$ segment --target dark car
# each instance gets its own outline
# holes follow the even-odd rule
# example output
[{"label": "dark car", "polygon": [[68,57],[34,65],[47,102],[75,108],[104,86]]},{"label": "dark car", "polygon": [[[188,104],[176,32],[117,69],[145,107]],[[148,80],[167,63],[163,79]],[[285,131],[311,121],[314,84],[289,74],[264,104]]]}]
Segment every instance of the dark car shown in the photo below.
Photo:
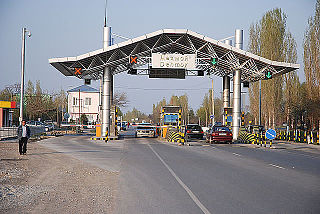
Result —
[{"label": "dark car", "polygon": [[206,136],[206,142],[211,143],[221,142],[225,142],[232,143],[232,139],[233,139],[232,133],[228,127],[224,126],[213,126],[209,131],[207,135]]},{"label": "dark car", "polygon": [[188,124],[186,127],[186,134],[187,138],[192,138],[203,139],[203,131],[200,125],[196,124]]}]

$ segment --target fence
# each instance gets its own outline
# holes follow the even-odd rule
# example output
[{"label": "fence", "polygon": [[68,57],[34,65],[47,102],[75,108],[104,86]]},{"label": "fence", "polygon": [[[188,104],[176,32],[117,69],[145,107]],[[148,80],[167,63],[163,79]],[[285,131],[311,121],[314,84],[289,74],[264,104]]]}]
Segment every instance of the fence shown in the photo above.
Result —
[{"label": "fence", "polygon": [[308,143],[310,142],[312,144],[319,145],[319,132],[313,131],[295,130],[288,131],[288,132],[284,130],[277,130],[277,138],[278,140],[289,141],[293,141],[299,143]]},{"label": "fence", "polygon": [[[16,138],[17,136],[17,127],[1,127],[0,130],[0,140],[11,138]],[[45,127],[41,126],[30,126],[31,136],[34,136],[39,135],[45,132]]]},{"label": "fence", "polygon": [[[319,133],[314,131],[310,132],[301,130],[292,130],[288,132],[284,130],[278,129],[276,131],[277,133],[276,140],[291,141],[299,143],[310,143],[315,145],[319,145]],[[239,141],[242,143],[263,144],[265,144],[267,140],[264,133],[250,133],[245,130],[246,129],[241,129],[239,133]]]}]

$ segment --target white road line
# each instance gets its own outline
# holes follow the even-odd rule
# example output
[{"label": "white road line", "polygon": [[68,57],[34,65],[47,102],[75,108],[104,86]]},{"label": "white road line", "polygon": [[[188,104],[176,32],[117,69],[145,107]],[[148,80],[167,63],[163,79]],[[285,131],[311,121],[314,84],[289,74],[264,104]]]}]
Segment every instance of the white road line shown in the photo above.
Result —
[{"label": "white road line", "polygon": [[268,164],[271,166],[282,169],[286,169],[285,168],[277,165],[272,164]]},{"label": "white road line", "polygon": [[189,195],[191,198],[202,211],[206,214],[210,214],[209,210],[206,208],[194,194],[183,182],[175,173],[166,163],[160,156],[151,146],[152,145],[148,145],[153,152],[165,166],[169,171],[172,175],[177,181],[185,190]]},{"label": "white road line", "polygon": [[237,156],[241,156],[241,155],[236,153],[232,153],[232,154]]}]

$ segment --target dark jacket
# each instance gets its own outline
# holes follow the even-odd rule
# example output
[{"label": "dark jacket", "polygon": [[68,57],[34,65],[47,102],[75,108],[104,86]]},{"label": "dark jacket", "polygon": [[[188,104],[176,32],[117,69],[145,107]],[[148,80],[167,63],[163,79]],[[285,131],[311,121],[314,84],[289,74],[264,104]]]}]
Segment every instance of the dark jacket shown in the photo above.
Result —
[{"label": "dark jacket", "polygon": [[[20,125],[17,130],[18,139],[21,139],[22,137],[22,125]],[[30,127],[28,126],[26,126],[26,130],[27,132],[26,137],[29,139],[31,135]]]}]

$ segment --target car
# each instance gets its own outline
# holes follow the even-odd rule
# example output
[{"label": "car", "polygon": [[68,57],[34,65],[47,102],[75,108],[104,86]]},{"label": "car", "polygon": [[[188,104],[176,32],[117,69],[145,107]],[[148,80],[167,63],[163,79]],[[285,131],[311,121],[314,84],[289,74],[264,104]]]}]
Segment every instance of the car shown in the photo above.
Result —
[{"label": "car", "polygon": [[206,136],[206,142],[209,143],[225,142],[232,143],[233,137],[231,130],[228,127],[224,126],[213,126],[209,131]]},{"label": "car", "polygon": [[135,136],[138,137],[155,137],[157,136],[156,133],[155,127],[151,126],[142,126],[140,125],[136,127],[136,131]]},{"label": "car", "polygon": [[203,134],[204,136],[203,132],[204,133],[200,125],[196,124],[187,124],[186,129],[186,134],[187,138],[192,138],[203,139]]}]

